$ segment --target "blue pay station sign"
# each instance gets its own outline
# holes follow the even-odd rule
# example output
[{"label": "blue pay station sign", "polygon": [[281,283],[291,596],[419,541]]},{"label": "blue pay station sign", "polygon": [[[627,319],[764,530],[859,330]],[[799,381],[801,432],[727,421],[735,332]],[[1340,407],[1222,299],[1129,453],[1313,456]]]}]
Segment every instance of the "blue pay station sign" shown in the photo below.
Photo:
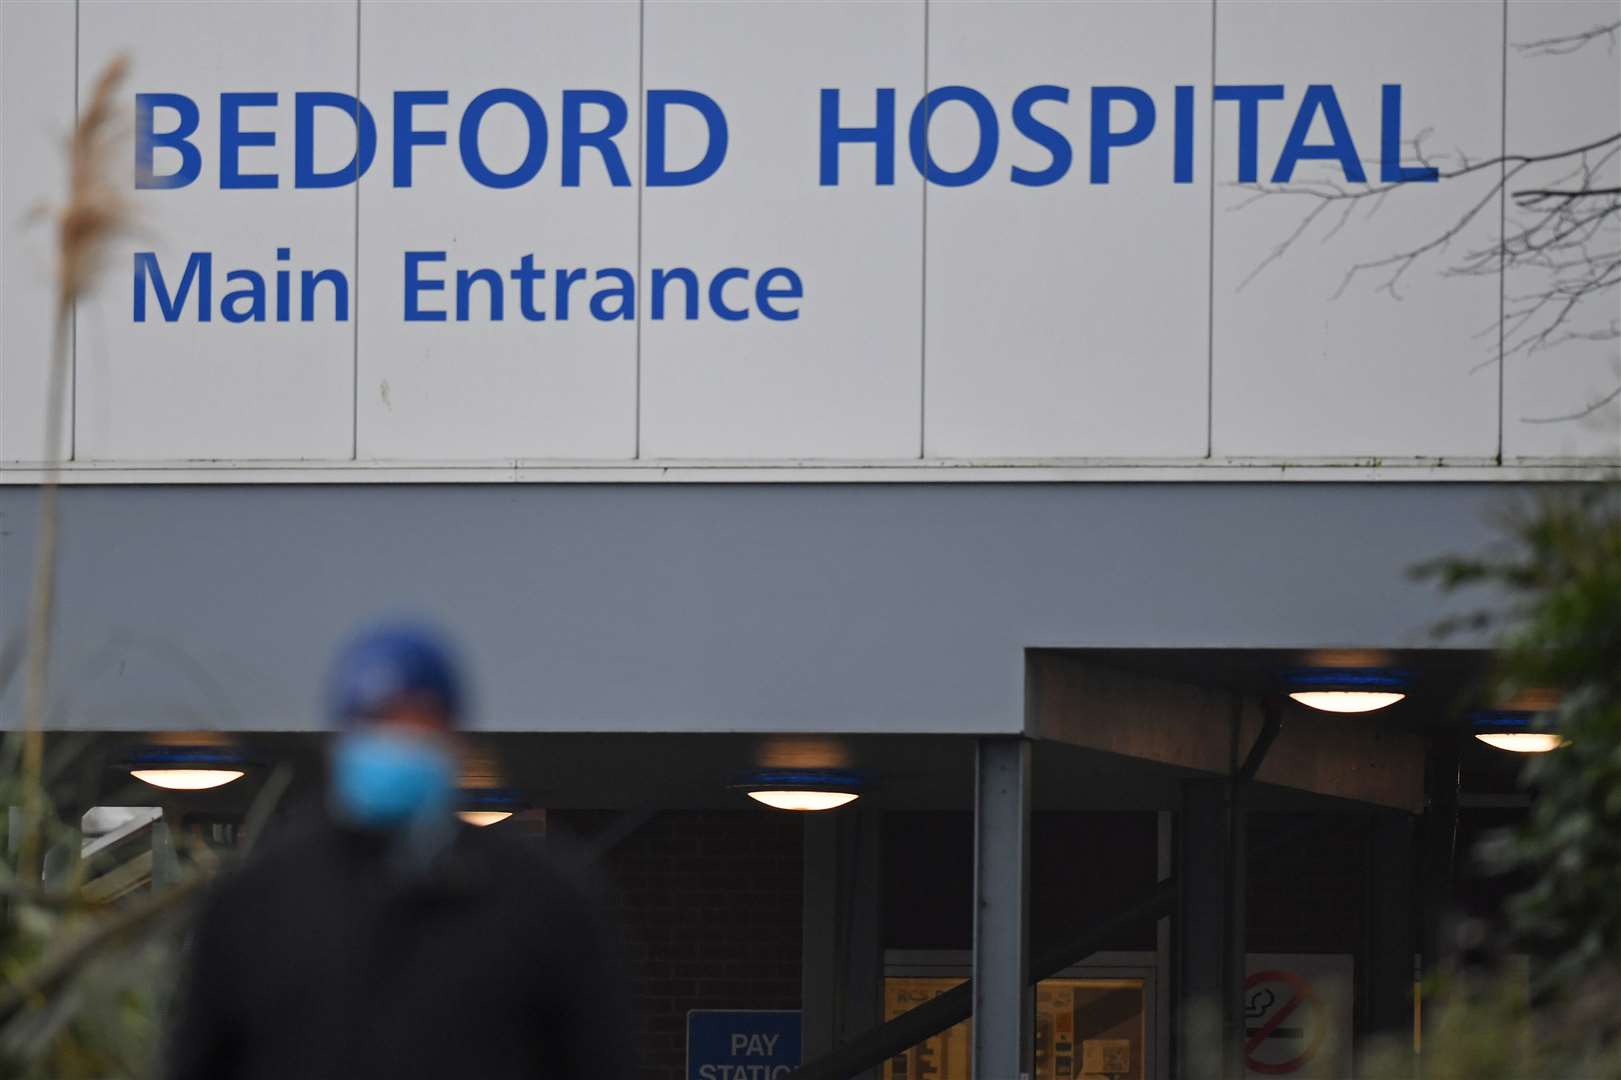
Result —
[{"label": "blue pay station sign", "polygon": [[687,1080],[780,1080],[801,1063],[801,1013],[797,1010],[693,1010],[688,1013],[687,1046]]}]

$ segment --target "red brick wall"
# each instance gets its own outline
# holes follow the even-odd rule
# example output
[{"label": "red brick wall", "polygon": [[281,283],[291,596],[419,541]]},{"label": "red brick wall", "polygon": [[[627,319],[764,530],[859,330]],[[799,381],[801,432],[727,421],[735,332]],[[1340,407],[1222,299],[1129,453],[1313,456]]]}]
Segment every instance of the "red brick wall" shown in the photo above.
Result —
[{"label": "red brick wall", "polygon": [[[1035,950],[1068,937],[1136,900],[1157,882],[1157,822],[1154,813],[1126,812],[1118,813],[1035,813],[1031,829],[1031,931]],[[968,949],[971,945],[973,901],[973,838],[971,813],[888,813],[884,820],[884,921],[886,949]],[[1154,921],[1123,929],[1106,949],[1153,949],[1155,944]]]},{"label": "red brick wall", "polygon": [[[603,863],[616,892],[617,913],[632,970],[637,1051],[644,1080],[682,1080],[685,1075],[685,1026],[688,1009],[800,1008],[802,853],[803,821],[797,817],[765,811],[665,812],[636,831],[609,853]],[[554,814],[554,820],[587,838],[613,820],[613,814]]]},{"label": "red brick wall", "polygon": [[[1366,890],[1366,818],[1353,815],[1321,815],[1304,835],[1296,835],[1308,820],[1297,814],[1253,813],[1251,817],[1248,905],[1250,951],[1288,953],[1356,953],[1361,944]],[[1154,813],[1035,813],[1032,822],[1031,918],[1034,947],[1066,936],[1117,911],[1153,887],[1157,877],[1157,825]],[[886,947],[968,949],[972,922],[972,823],[969,814],[886,814],[885,822]],[[1155,942],[1153,922],[1122,930],[1106,948],[1153,949]],[[1277,839],[1295,836],[1280,847]]]},{"label": "red brick wall", "polygon": [[[800,992],[803,819],[764,811],[663,812],[626,838],[604,860],[632,970],[636,1045],[643,1080],[684,1080],[686,1012],[699,1008],[799,1008]],[[1274,836],[1298,825],[1294,816],[1255,814],[1252,819],[1249,909],[1251,949],[1258,952],[1357,952],[1362,928],[1365,865],[1363,823],[1353,820],[1327,821],[1308,841],[1256,856]],[[1033,919],[1043,939],[1110,912],[1154,883],[1154,816],[1150,814],[1038,814],[1033,824]],[[967,948],[971,918],[971,826],[966,814],[890,814],[885,819],[885,946]],[[587,839],[613,823],[615,814],[552,812],[553,826]],[[1152,923],[1122,933],[1114,948],[1153,948]]]}]

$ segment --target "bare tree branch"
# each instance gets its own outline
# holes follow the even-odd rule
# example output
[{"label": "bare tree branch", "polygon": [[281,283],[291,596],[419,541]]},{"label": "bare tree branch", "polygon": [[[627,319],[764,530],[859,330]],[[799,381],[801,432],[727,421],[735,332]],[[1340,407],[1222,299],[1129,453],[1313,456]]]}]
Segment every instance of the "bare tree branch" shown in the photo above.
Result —
[{"label": "bare tree branch", "polygon": [[1521,420],[1526,423],[1537,424],[1543,424],[1574,421],[1588,417],[1598,410],[1621,397],[1621,386],[1618,387],[1602,397],[1590,403],[1582,409],[1572,413],[1562,415],[1546,417],[1525,417]]},{"label": "bare tree branch", "polygon": [[1551,56],[1568,55],[1598,40],[1606,40],[1610,50],[1614,52],[1621,29],[1621,21],[1598,25],[1579,33],[1557,36],[1514,46],[1529,56]]},{"label": "bare tree branch", "polygon": [[[1388,254],[1351,263],[1331,297],[1338,299],[1361,277],[1376,275],[1375,289],[1401,301],[1408,276],[1422,264],[1444,259],[1437,271],[1442,277],[1484,277],[1514,282],[1518,292],[1505,291],[1502,312],[1476,336],[1490,338],[1492,350],[1475,371],[1517,355],[1533,355],[1565,345],[1607,346],[1621,337],[1621,318],[1603,316],[1621,309],[1621,192],[1617,164],[1621,157],[1621,130],[1579,144],[1537,153],[1506,152],[1475,158],[1460,148],[1441,158],[1427,151],[1428,128],[1404,145],[1402,165],[1432,168],[1440,185],[1478,175],[1485,188],[1454,214]],[[1274,196],[1290,196],[1310,204],[1297,223],[1265,253],[1237,287],[1242,290],[1285,257],[1324,221],[1318,240],[1324,245],[1342,235],[1364,205],[1368,221],[1399,193],[1436,186],[1406,182],[1351,183],[1339,174],[1320,174],[1278,183],[1235,184],[1248,194],[1230,210],[1246,210]],[[1603,40],[1613,52],[1621,38],[1620,21],[1597,25],[1579,33],[1542,39],[1515,46],[1528,56],[1563,56]],[[1527,423],[1555,423],[1581,419],[1621,399],[1621,386],[1566,415],[1526,418]],[[1481,236],[1490,229],[1490,242],[1475,240],[1459,251],[1466,236]],[[1493,209],[1507,203],[1514,212],[1500,219]],[[1363,161],[1365,173],[1373,175],[1379,163]]]},{"label": "bare tree branch", "polygon": [[1533,205],[1545,199],[1559,199],[1567,201],[1586,198],[1621,195],[1621,186],[1615,187],[1571,191],[1570,190],[1533,189],[1514,192],[1512,197],[1523,205]]}]

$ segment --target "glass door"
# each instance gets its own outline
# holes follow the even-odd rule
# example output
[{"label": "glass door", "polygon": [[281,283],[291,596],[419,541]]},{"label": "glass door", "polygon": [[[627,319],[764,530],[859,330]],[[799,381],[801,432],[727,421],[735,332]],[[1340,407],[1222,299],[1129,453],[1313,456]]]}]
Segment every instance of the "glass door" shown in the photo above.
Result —
[{"label": "glass door", "polygon": [[[1152,954],[1112,954],[1066,971],[1037,985],[1035,1004],[1034,1080],[1153,1080],[1154,967]],[[886,962],[885,1019],[891,1019],[966,981],[967,957],[961,953],[891,953]],[[971,1021],[965,1021],[890,1059],[885,1068],[884,1080],[971,1080],[970,1049]]]}]

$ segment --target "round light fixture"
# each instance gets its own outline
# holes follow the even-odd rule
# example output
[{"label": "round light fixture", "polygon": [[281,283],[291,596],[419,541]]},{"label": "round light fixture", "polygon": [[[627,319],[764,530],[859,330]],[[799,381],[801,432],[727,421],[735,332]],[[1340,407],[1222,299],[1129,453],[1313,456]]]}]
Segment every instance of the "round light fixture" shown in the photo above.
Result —
[{"label": "round light fixture", "polygon": [[523,792],[504,788],[464,788],[459,792],[457,816],[464,822],[475,827],[487,827],[509,819],[518,811],[526,809],[528,805]]},{"label": "round light fixture", "polygon": [[1545,753],[1563,746],[1566,741],[1555,732],[1535,729],[1537,714],[1530,711],[1500,711],[1474,714],[1471,719],[1476,739],[1497,749],[1519,753]]},{"label": "round light fixture", "polygon": [[1385,708],[1406,698],[1401,675],[1392,672],[1348,669],[1318,669],[1295,673],[1290,679],[1289,697],[1296,702],[1321,711],[1345,714],[1364,713]]},{"label": "round light fixture", "polygon": [[240,779],[246,774],[245,763],[238,754],[218,747],[181,747],[157,746],[144,749],[133,755],[125,764],[131,776],[147,784],[168,790],[195,791],[218,788]]},{"label": "round light fixture", "polygon": [[131,776],[153,786],[173,790],[205,790],[221,787],[243,777],[246,773],[241,770],[217,769],[162,768],[130,769]]},{"label": "round light fixture", "polygon": [[1385,691],[1316,690],[1314,691],[1291,691],[1288,697],[1300,703],[1321,711],[1340,713],[1363,713],[1379,710],[1404,699],[1406,695],[1400,692]]},{"label": "round light fixture", "polygon": [[1564,744],[1564,740],[1554,732],[1515,732],[1477,733],[1476,738],[1482,742],[1499,749],[1520,753],[1545,753],[1558,748]]},{"label": "round light fixture", "polygon": [[834,809],[854,801],[860,796],[852,792],[781,789],[775,790],[764,789],[748,791],[749,797],[763,804],[776,809],[804,812],[815,812]]},{"label": "round light fixture", "polygon": [[458,817],[463,821],[470,825],[478,827],[486,827],[508,819],[513,815],[513,811],[477,810],[459,810]]},{"label": "round light fixture", "polygon": [[797,812],[818,812],[830,810],[849,804],[859,797],[859,778],[849,773],[822,771],[793,772],[773,771],[758,773],[740,786],[750,798],[775,809]]}]

